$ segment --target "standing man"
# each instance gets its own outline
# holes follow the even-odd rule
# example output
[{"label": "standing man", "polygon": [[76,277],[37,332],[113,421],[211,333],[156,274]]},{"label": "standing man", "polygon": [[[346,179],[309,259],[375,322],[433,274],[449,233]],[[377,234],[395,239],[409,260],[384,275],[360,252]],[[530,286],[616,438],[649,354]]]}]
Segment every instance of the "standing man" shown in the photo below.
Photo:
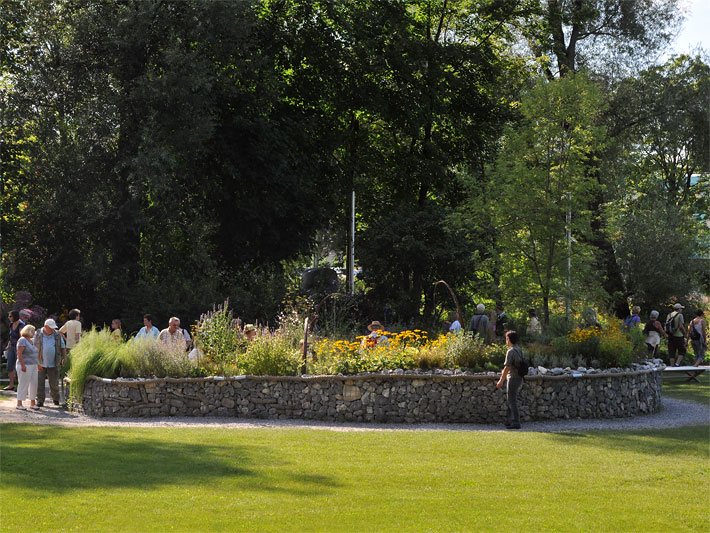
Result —
[{"label": "standing man", "polygon": [[37,405],[42,408],[46,397],[45,386],[45,379],[48,378],[50,386],[50,391],[54,405],[60,405],[59,384],[59,372],[66,356],[66,344],[63,337],[57,330],[58,328],[56,322],[50,318],[45,321],[43,328],[38,331],[35,336],[34,343],[38,350],[38,372]]},{"label": "standing man", "polygon": [[142,338],[157,339],[160,334],[160,330],[153,325],[153,319],[151,314],[145,314],[143,318],[144,327],[141,328],[137,334],[135,338]]},{"label": "standing man", "polygon": [[673,366],[679,366],[687,352],[686,350],[687,340],[683,314],[681,312],[684,308],[680,303],[676,303],[673,307],[674,311],[670,313],[666,319],[665,326],[666,333],[668,334],[668,344],[669,364]]},{"label": "standing man", "polygon": [[159,340],[170,346],[178,346],[185,350],[191,345],[191,339],[189,333],[180,327],[180,319],[176,317],[171,317],[169,320],[169,326],[160,332],[159,336]]},{"label": "standing man", "polygon": [[82,325],[80,321],[80,309],[72,309],[68,314],[68,320],[58,331],[65,336],[67,353],[69,353],[74,346],[79,342],[82,331]]},{"label": "standing man", "polygon": [[9,340],[6,347],[8,376],[9,380],[9,385],[2,390],[15,391],[15,386],[14,385],[16,376],[17,348],[17,343],[21,336],[20,332],[25,325],[20,312],[14,310],[9,312],[8,317],[10,323],[9,332]]},{"label": "standing man", "polygon": [[507,411],[505,428],[509,429],[521,429],[517,399],[519,390],[523,382],[523,376],[520,375],[519,369],[524,362],[522,349],[519,345],[519,337],[517,332],[511,330],[505,334],[506,344],[508,348],[504,364],[504,368],[500,378],[496,384],[496,389],[502,388],[503,384],[507,384]]}]

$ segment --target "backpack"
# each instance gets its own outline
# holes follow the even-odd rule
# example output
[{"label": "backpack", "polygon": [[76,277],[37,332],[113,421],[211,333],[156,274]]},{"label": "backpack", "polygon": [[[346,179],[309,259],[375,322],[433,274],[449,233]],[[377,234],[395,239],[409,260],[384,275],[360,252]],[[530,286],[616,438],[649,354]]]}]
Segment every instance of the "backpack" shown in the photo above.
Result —
[{"label": "backpack", "polygon": [[666,333],[670,336],[674,334],[678,327],[674,325],[675,320],[679,313],[675,312],[669,315],[666,320],[664,328]]},{"label": "backpack", "polygon": [[690,332],[689,336],[691,340],[700,340],[701,336],[700,332],[697,329],[695,325],[693,325],[690,330]]},{"label": "backpack", "polygon": [[520,357],[520,359],[516,367],[519,376],[522,377],[527,376],[530,366],[529,361],[525,357],[522,349],[518,348]]}]

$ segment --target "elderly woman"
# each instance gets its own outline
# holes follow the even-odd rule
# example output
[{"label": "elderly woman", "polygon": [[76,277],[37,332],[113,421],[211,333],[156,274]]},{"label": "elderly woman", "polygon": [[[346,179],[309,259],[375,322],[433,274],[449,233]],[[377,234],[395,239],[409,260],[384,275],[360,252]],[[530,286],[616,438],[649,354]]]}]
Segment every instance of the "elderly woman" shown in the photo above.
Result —
[{"label": "elderly woman", "polygon": [[35,333],[35,327],[31,325],[25,325],[20,332],[21,336],[17,343],[17,356],[16,371],[18,378],[17,401],[16,409],[24,410],[23,401],[29,397],[30,401],[30,407],[35,410],[39,409],[35,401],[38,384],[38,348],[34,345],[33,340]]},{"label": "elderly woman", "polygon": [[652,310],[649,317],[649,320],[644,327],[643,332],[646,336],[645,342],[647,347],[648,356],[656,357],[662,336],[665,338],[666,334],[661,323],[658,319],[659,315],[659,311]]}]

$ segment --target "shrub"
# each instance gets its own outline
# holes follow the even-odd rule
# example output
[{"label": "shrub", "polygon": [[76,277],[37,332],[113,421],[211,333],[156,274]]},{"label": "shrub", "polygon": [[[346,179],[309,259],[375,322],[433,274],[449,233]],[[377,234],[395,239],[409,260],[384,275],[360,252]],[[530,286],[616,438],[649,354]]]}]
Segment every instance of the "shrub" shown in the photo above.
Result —
[{"label": "shrub", "polygon": [[237,360],[237,369],[240,373],[254,375],[294,375],[298,373],[301,361],[298,351],[287,337],[278,333],[272,334],[262,332],[256,339],[249,343],[246,352],[240,355]]},{"label": "shrub", "polygon": [[465,332],[452,335],[447,344],[447,366],[472,369],[477,368],[483,368],[487,360],[485,352],[485,343],[478,335],[474,335],[470,332]]},{"label": "shrub", "polygon": [[237,353],[244,350],[245,344],[240,332],[234,324],[233,313],[229,308],[228,300],[221,305],[216,306],[210,311],[201,316],[194,329],[194,336],[195,344],[203,354],[203,359],[202,363],[206,368],[211,369],[217,374],[226,375],[228,368],[233,368],[235,364]]},{"label": "shrub", "polygon": [[428,370],[445,368],[446,364],[446,345],[430,345],[421,348],[415,357],[415,361],[418,368],[422,370]]}]

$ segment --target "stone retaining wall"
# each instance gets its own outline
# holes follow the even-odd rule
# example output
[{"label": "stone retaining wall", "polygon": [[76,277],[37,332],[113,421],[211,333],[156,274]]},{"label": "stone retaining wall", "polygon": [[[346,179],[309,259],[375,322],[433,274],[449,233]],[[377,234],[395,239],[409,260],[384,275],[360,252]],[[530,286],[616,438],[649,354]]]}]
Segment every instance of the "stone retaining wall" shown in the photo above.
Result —
[{"label": "stone retaining wall", "polygon": [[[498,375],[414,375],[370,374],[355,376],[255,377],[123,380],[112,380],[90,377],[86,383],[82,406],[75,406],[91,416],[125,417],[178,416],[209,416],[270,419],[293,419],[350,422],[462,422],[495,423],[504,421],[506,410],[505,392],[494,388]],[[661,402],[661,371],[644,370],[582,376],[527,376],[520,395],[521,419],[525,421],[573,418],[616,418],[658,412]]]}]

